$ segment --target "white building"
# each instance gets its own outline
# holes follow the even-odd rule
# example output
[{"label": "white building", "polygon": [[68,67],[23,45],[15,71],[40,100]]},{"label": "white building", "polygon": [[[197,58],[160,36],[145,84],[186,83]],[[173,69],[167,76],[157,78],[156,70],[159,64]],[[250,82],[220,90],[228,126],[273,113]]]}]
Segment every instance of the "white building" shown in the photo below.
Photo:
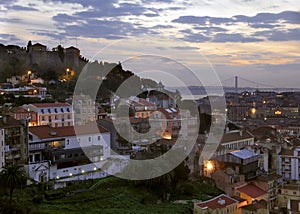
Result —
[{"label": "white building", "polygon": [[55,103],[36,103],[27,105],[23,105],[23,108],[28,110],[29,111],[34,111],[36,114],[36,124],[37,126],[46,125],[53,127],[69,126],[73,126],[73,109],[71,105],[67,103],[61,103],[57,102]]},{"label": "white building", "polygon": [[285,149],[283,148],[279,154],[278,157],[278,174],[282,175],[284,179],[289,180],[298,180],[299,182],[300,176],[300,147],[295,147],[297,148]]},{"label": "white building", "polygon": [[29,177],[38,182],[42,182],[52,180],[61,180],[66,181],[73,180],[98,178],[107,176],[107,174],[99,169],[94,163],[103,162],[110,157],[110,132],[99,126],[84,125],[86,126],[75,126],[61,127],[37,126],[29,128]]}]

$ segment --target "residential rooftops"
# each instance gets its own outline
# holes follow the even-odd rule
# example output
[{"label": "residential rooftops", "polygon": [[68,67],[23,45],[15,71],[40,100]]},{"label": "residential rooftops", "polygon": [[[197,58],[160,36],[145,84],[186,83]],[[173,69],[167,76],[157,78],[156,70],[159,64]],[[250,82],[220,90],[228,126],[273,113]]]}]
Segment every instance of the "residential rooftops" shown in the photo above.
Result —
[{"label": "residential rooftops", "polygon": [[253,134],[252,136],[248,131],[236,130],[238,131],[231,131],[224,134],[221,140],[221,142],[222,144],[234,141],[237,141],[246,139],[253,138]]},{"label": "residential rooftops", "polygon": [[87,125],[75,126],[75,129],[74,126],[56,127],[51,127],[46,125],[44,126],[35,126],[29,127],[29,132],[35,135],[39,138],[42,139],[55,138],[72,136],[81,135],[95,134],[100,133],[104,133],[109,132],[108,130],[101,126],[91,125]]},{"label": "residential rooftops", "polygon": [[34,103],[29,105],[32,105],[38,108],[44,108],[59,107],[70,107],[71,105],[67,103],[64,103],[57,102],[53,103]]},{"label": "residential rooftops", "polygon": [[252,184],[248,184],[242,187],[237,188],[238,191],[243,193],[253,198],[256,198],[263,195],[267,194],[268,193],[258,187]]},{"label": "residential rooftops", "polygon": [[222,194],[212,199],[199,203],[195,204],[199,207],[203,209],[209,208],[213,210],[223,208],[233,204],[238,203],[238,201],[224,194]]}]

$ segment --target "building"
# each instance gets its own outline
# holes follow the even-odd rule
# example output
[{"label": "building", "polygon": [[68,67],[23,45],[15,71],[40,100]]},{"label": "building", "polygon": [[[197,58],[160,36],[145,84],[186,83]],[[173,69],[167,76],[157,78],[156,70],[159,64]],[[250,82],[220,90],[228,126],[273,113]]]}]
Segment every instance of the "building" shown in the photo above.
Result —
[{"label": "building", "polygon": [[221,145],[225,147],[228,150],[238,150],[243,148],[254,144],[254,139],[253,135],[249,132],[245,130],[235,130],[233,131],[225,132],[221,140]]},{"label": "building", "polygon": [[216,171],[217,170],[223,170],[227,171],[230,170],[235,172],[235,174],[240,175],[244,175],[246,180],[256,177],[258,173],[258,160],[259,156],[253,152],[245,149],[241,150],[237,150],[223,155],[219,155],[214,157],[210,160],[208,161],[204,161],[204,176],[206,176],[210,177],[212,173]]},{"label": "building", "polygon": [[224,194],[222,194],[218,196],[209,200],[194,204],[194,214],[209,214],[207,213],[214,214],[222,213],[231,214],[238,214],[238,206],[239,202],[236,200]]},{"label": "building", "polygon": [[282,148],[282,149],[278,156],[278,174],[282,175],[285,180],[299,180],[300,178],[300,147],[295,147],[297,148],[292,148],[288,149]]},{"label": "building", "polygon": [[279,186],[278,193],[278,203],[279,209],[286,209],[288,204],[289,200],[300,200],[300,185],[296,183],[292,183],[288,184],[283,184]]},{"label": "building", "polygon": [[157,105],[149,101],[142,98],[135,97],[131,97],[133,98],[130,98],[128,102],[129,102],[130,108],[132,108],[134,111],[134,116],[144,118],[149,118],[152,112],[157,110]]},{"label": "building", "polygon": [[290,214],[300,214],[300,199],[298,200],[293,200],[289,199],[287,205],[287,213]]},{"label": "building", "polygon": [[155,127],[159,127],[161,132],[161,138],[164,139],[170,140],[179,138],[184,140],[188,139],[189,136],[194,136],[198,134],[199,130],[199,125],[198,120],[196,116],[191,115],[190,111],[186,109],[170,108],[164,109],[166,108],[157,108],[157,111],[153,112],[153,113],[150,119],[150,124]]},{"label": "building", "polygon": [[48,89],[44,87],[30,86],[26,86],[22,87],[14,88],[0,89],[0,93],[3,94],[11,94],[18,98],[19,97],[21,96],[26,97],[37,98],[41,99],[41,100],[46,98],[47,90]]},{"label": "building", "polygon": [[68,126],[72,126],[74,122],[73,119],[73,109],[71,105],[67,103],[61,103],[58,102],[54,103],[37,103],[25,105],[23,105],[23,108],[36,113],[36,126],[49,125],[47,126],[55,127]]},{"label": "building", "polygon": [[282,181],[282,176],[281,176],[274,173],[270,174],[264,174],[257,177],[251,181],[254,185],[258,187],[268,193],[267,204],[268,204],[268,208],[269,210],[273,210],[278,209],[278,186]]},{"label": "building", "polygon": [[96,107],[95,102],[89,95],[85,95],[82,94],[78,95],[74,95],[73,98],[74,115],[74,119],[75,125],[82,125],[90,123],[95,121],[96,119]]},{"label": "building", "polygon": [[237,196],[246,200],[248,204],[252,204],[253,201],[258,201],[263,200],[268,201],[268,197],[267,192],[261,189],[255,185],[253,184],[246,184],[246,185],[236,188],[236,196]]},{"label": "building", "polygon": [[226,169],[228,170],[218,170],[214,171],[211,175],[211,177],[214,181],[216,185],[216,187],[225,192],[225,194],[229,195],[230,197],[235,196],[235,188],[242,185],[246,183],[245,180],[245,176],[239,174],[232,169],[230,168]]},{"label": "building", "polygon": [[0,171],[5,166],[17,164],[26,164],[28,160],[28,150],[27,146],[28,142],[27,135],[27,124],[22,121],[16,120],[9,116],[2,116],[0,119]]},{"label": "building", "polygon": [[267,207],[267,202],[263,200],[259,201],[253,201],[252,204],[251,204],[241,207],[242,214],[269,214]]},{"label": "building", "polygon": [[28,110],[27,108],[27,110],[22,107],[13,107],[9,109],[8,110],[7,114],[8,114],[12,117],[17,120],[28,121],[28,125],[31,126],[35,126],[37,123],[37,116],[36,112]]},{"label": "building", "polygon": [[78,180],[97,178],[108,175],[93,164],[103,162],[110,157],[110,133],[105,128],[98,126],[84,125],[86,126],[77,126],[74,128],[73,126],[59,127],[39,126],[29,127],[29,177],[38,182],[42,182],[52,180]]}]

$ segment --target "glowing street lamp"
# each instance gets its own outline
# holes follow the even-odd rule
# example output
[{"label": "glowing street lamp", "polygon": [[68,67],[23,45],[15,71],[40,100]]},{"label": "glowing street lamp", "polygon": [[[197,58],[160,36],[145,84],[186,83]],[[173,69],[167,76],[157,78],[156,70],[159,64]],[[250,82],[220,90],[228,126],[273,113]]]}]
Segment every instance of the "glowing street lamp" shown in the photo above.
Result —
[{"label": "glowing street lamp", "polygon": [[213,171],[213,165],[210,160],[209,162],[208,160],[206,167],[207,165],[207,170],[211,171],[212,169]]}]

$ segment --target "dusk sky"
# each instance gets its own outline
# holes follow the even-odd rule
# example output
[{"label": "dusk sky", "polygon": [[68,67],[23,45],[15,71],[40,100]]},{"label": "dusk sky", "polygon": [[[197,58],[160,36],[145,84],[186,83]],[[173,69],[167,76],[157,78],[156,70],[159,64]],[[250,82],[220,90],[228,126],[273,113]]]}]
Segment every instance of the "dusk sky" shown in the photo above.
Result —
[{"label": "dusk sky", "polygon": [[[145,54],[157,55],[171,59],[183,64],[195,72],[199,72],[204,79],[207,75],[207,81],[215,82],[206,74],[209,62],[222,80],[232,77],[232,81],[227,81],[226,85],[233,84],[234,76],[239,76],[249,80],[271,86],[286,87],[299,87],[300,75],[300,0],[110,0],[68,0],[64,1],[52,0],[11,0],[5,0],[0,2],[0,44],[15,44],[25,47],[30,39],[34,43],[42,43],[51,49],[59,44],[65,47],[76,46],[81,50],[81,55],[87,58],[113,62],[124,62],[124,68],[136,72],[146,67],[137,65],[137,60],[126,65],[126,59]],[[176,78],[183,79],[192,85],[197,83],[194,78],[183,72]],[[171,76],[174,68],[175,67],[158,68],[169,71]],[[170,65],[169,61],[165,61],[165,65]],[[163,75],[159,79],[164,80]]]}]

